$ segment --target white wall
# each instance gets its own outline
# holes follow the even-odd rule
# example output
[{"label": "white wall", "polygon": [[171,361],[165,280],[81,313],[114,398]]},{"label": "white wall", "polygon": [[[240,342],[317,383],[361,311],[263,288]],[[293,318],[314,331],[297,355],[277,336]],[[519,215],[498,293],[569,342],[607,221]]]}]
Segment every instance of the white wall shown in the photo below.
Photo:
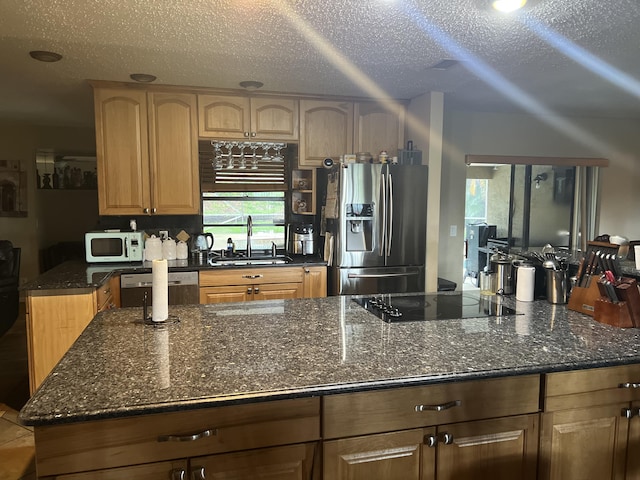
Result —
[{"label": "white wall", "polygon": [[[640,239],[640,216],[635,212],[640,202],[640,134],[640,120],[597,118],[570,118],[571,123],[586,133],[590,140],[605,146],[599,149],[573,139],[534,117],[522,114],[483,113],[448,110],[445,101],[444,128],[444,149],[442,170],[441,225],[459,224],[463,223],[466,177],[465,154],[547,156],[584,157],[608,158],[611,166],[602,170],[599,233],[620,234],[633,239]],[[464,239],[460,236],[442,241],[445,232],[441,231],[439,275],[459,283],[462,281],[462,252]]]}]

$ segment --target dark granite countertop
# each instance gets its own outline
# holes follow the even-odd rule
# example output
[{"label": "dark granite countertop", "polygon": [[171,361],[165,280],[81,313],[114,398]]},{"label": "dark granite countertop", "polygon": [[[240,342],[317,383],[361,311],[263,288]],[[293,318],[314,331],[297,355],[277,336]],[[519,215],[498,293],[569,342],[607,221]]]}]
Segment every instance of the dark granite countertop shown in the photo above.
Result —
[{"label": "dark granite countertop", "polygon": [[45,425],[279,399],[463,380],[640,363],[640,329],[619,329],[596,322],[590,317],[544,301],[518,302],[513,297],[497,297],[520,314],[511,316],[387,324],[357,305],[349,296],[315,299],[280,300],[210,305],[170,306],[168,312],[181,320],[161,327],[141,323],[141,308],[116,309],[99,313],[21,411],[20,420],[28,425]]},{"label": "dark granite countertop", "polygon": [[[44,292],[55,294],[55,290],[90,291],[102,285],[115,273],[144,273],[151,272],[152,262],[100,264],[90,264],[80,261],[67,261],[44,273],[32,281],[22,285],[21,290],[29,292]],[[217,270],[235,268],[273,268],[293,266],[327,265],[319,257],[303,256],[294,256],[291,263],[285,264],[238,266],[212,266],[208,264],[194,263],[190,260],[168,260],[169,271],[186,271]]]}]

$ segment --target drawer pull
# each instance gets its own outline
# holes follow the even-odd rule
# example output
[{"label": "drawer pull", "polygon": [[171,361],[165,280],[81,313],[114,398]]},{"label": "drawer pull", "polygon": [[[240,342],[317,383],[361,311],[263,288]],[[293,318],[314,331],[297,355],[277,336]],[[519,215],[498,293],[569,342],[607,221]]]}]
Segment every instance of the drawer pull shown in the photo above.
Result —
[{"label": "drawer pull", "polygon": [[438,405],[415,405],[415,412],[432,411],[441,411],[449,409],[461,405],[461,400],[453,401]]},{"label": "drawer pull", "polygon": [[621,412],[621,415],[623,418],[630,419],[634,416],[634,411],[630,408],[623,408]]},{"label": "drawer pull", "polygon": [[180,442],[189,441],[195,441],[204,438],[217,435],[217,429],[212,429],[206,430],[195,434],[189,435],[162,435],[158,436],[157,441],[160,442],[176,441]]},{"label": "drawer pull", "polygon": [[261,274],[256,274],[254,275],[243,275],[242,278],[253,279],[261,278],[264,276]]},{"label": "drawer pull", "polygon": [[623,383],[619,384],[619,388],[631,388],[635,389],[636,388],[640,388],[640,383],[631,383],[627,382],[629,383]]}]

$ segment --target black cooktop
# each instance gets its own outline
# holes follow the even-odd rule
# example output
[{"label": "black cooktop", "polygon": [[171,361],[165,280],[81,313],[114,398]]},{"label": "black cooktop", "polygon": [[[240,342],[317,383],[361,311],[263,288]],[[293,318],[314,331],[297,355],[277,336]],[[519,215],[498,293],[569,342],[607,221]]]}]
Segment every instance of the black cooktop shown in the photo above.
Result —
[{"label": "black cooktop", "polygon": [[501,297],[493,296],[482,296],[477,293],[465,292],[455,293],[427,294],[404,295],[396,294],[388,294],[352,299],[357,303],[383,320],[388,323],[416,321],[424,321],[469,318],[491,317],[518,314],[514,309],[502,304]]}]

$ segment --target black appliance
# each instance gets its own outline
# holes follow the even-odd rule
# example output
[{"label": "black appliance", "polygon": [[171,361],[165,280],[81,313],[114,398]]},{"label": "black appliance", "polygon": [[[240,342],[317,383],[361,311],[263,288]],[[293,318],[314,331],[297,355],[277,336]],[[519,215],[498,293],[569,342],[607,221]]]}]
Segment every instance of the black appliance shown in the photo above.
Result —
[{"label": "black appliance", "polygon": [[499,297],[481,296],[477,293],[472,292],[459,293],[433,294],[397,295],[391,294],[357,298],[353,298],[354,301],[387,323],[473,318],[492,317],[518,314],[515,310],[501,303]]},{"label": "black appliance", "polygon": [[467,275],[478,279],[479,272],[483,270],[485,266],[488,266],[488,256],[489,250],[487,246],[489,239],[496,239],[496,225],[488,225],[484,224],[471,224],[467,225],[467,264],[466,262]]}]

